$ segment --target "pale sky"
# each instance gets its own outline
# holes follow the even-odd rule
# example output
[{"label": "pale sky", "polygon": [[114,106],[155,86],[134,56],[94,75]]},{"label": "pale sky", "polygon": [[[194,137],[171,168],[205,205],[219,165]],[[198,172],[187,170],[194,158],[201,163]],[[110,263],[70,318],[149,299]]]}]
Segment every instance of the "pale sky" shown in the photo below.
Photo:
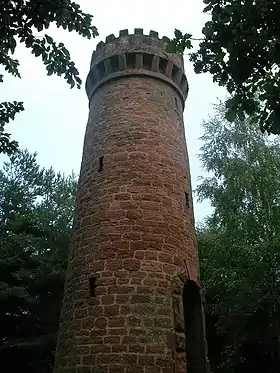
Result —
[{"label": "pale sky", "polygon": [[[81,6],[84,11],[94,15],[94,25],[98,28],[99,36],[92,40],[84,39],[73,32],[69,33],[65,31],[52,28],[46,32],[53,37],[56,41],[65,43],[79,71],[84,84],[81,90],[71,89],[63,78],[55,76],[47,76],[45,68],[40,59],[35,57],[27,50],[23,46],[19,46],[16,55],[20,62],[20,72],[23,79],[17,79],[5,74],[0,93],[0,101],[11,101],[15,100],[24,102],[25,111],[17,116],[15,121],[6,128],[19,143],[21,148],[26,148],[31,152],[37,152],[39,164],[68,174],[72,172],[79,173],[82,151],[83,140],[88,114],[88,103],[84,88],[85,80],[89,70],[91,55],[97,43],[111,33],[118,35],[119,30],[128,28],[131,33],[136,28],[143,28],[146,35],[151,30],[158,31],[160,37],[164,36],[173,37],[175,27],[200,38],[203,25],[208,17],[202,12],[204,4],[202,0],[178,0],[173,3],[160,0],[134,2],[130,0],[126,0],[95,2],[87,0],[76,0]],[[202,121],[207,119],[213,112],[212,104],[225,97],[225,91],[217,85],[213,83],[210,75],[196,75],[191,64],[185,55],[185,68],[190,88],[184,114],[185,126],[190,162],[193,190],[197,186],[197,177],[204,174],[197,156],[201,145],[198,139],[202,134]],[[196,221],[201,221],[210,210],[208,203],[199,204],[194,202]]]}]

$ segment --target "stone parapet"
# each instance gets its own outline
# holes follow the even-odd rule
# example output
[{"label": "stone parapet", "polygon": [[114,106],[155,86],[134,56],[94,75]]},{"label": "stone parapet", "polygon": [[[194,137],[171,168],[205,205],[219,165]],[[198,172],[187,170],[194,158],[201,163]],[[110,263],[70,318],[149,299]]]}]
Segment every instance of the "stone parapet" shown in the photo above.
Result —
[{"label": "stone parapet", "polygon": [[181,99],[183,106],[188,93],[188,83],[184,71],[183,59],[182,55],[170,53],[166,52],[166,47],[169,41],[168,37],[159,38],[158,33],[154,31],[150,31],[149,35],[143,35],[143,29],[135,29],[133,34],[129,34],[128,30],[121,30],[118,38],[112,34],[107,37],[105,43],[101,41],[97,46],[96,50],[93,52],[90,69],[86,83],[86,91],[90,101],[98,88],[109,80],[138,75],[153,77],[156,79],[163,80],[177,91]]}]

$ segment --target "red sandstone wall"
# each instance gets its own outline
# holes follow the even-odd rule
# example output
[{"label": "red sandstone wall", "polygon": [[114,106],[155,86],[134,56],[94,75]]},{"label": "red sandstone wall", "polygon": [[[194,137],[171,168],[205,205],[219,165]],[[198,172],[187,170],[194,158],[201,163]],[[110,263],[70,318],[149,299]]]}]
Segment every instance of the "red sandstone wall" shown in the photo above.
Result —
[{"label": "red sandstone wall", "polygon": [[[76,228],[71,249],[62,318],[57,364],[63,367],[59,372],[77,372],[93,372],[90,367],[95,367],[99,373],[116,372],[128,372],[174,373],[174,312],[172,302],[172,295],[178,272],[186,271],[184,260],[188,262],[191,278],[197,280],[197,261],[196,242],[191,208],[186,205],[185,192],[190,196],[185,139],[184,135],[181,104],[173,89],[164,83],[150,78],[136,77],[110,82],[97,91],[90,107],[90,117],[86,132],[77,204]],[[92,276],[97,277],[95,297],[90,297],[89,280]],[[104,156],[104,167],[102,173],[98,172],[100,156]]]},{"label": "red sandstone wall", "polygon": [[[189,279],[198,281],[197,249],[194,226],[187,154],[183,123],[183,99],[187,92],[187,80],[178,69],[174,73],[172,63],[164,64],[166,71],[162,71],[158,55],[169,59],[158,39],[132,35],[112,41],[94,52],[91,72],[87,84],[87,91],[90,98],[90,113],[85,138],[77,200],[74,235],[71,244],[57,349],[55,373],[186,373],[184,315],[182,300],[184,283]],[[149,53],[155,53],[148,76],[137,76],[143,69],[141,51],[145,51],[145,42]],[[136,56],[133,76],[119,75],[129,73],[125,53],[130,49],[141,53]],[[116,66],[110,56],[117,53],[122,53]],[[99,72],[94,61],[102,63],[102,57],[107,59]],[[182,61],[181,56],[171,56],[170,61]],[[102,156],[102,171],[99,163]],[[125,71],[116,72],[118,68]],[[104,84],[98,86],[101,80]]]}]

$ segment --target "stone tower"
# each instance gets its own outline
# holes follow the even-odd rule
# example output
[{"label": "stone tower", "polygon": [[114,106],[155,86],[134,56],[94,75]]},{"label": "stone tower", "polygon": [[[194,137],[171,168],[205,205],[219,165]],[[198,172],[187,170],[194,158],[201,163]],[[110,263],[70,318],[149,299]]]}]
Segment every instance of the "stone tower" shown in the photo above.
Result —
[{"label": "stone tower", "polygon": [[135,29],[133,35],[123,29],[117,38],[113,35],[108,36],[105,43],[100,42],[93,54],[86,89],[89,100],[89,119],[87,124],[77,197],[74,230],[70,251],[55,363],[55,373],[204,373],[208,371],[203,314],[199,289],[198,260],[191,191],[190,175],[183,120],[184,103],[188,92],[188,85],[181,55],[166,53],[167,37],[160,39],[154,30],[146,37],[141,29]]}]

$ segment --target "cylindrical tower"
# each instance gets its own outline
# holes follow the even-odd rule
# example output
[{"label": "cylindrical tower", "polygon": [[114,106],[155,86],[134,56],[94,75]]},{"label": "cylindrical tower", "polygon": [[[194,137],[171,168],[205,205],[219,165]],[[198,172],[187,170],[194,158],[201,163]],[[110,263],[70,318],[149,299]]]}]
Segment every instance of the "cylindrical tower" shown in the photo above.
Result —
[{"label": "cylindrical tower", "polygon": [[198,261],[191,192],[190,176],[183,121],[183,110],[188,88],[181,55],[166,53],[167,37],[159,39],[157,32],[151,31],[149,36],[143,35],[143,29],[135,29],[133,35],[123,29],[117,38],[113,35],[108,36],[105,43],[100,42],[93,54],[86,86],[89,102],[89,118],[85,135],[83,155],[77,197],[73,238],[71,243],[55,363],[55,373],[205,373],[207,369],[203,314],[199,292]]}]

